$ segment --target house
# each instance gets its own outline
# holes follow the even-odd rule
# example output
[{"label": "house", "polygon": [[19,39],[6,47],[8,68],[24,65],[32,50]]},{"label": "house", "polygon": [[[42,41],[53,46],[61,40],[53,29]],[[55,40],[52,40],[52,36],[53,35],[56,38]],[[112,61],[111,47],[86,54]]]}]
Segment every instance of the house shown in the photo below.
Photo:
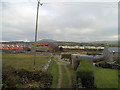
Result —
[{"label": "house", "polygon": [[104,57],[109,60],[112,61],[116,58],[118,58],[118,55],[120,48],[116,47],[111,47],[107,46],[104,48],[103,55]]}]

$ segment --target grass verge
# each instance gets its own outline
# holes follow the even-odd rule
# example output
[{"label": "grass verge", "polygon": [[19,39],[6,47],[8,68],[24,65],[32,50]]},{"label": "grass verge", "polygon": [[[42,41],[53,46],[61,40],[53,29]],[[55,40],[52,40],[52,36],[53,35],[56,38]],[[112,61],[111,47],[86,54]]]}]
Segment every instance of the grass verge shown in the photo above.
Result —
[{"label": "grass verge", "polygon": [[69,70],[71,74],[72,86],[72,88],[75,88],[77,83],[76,78],[76,73],[74,69],[73,69],[71,65],[68,65],[67,67]]},{"label": "grass verge", "polygon": [[65,69],[64,65],[61,65],[62,71],[62,81],[61,88],[68,88],[68,82],[69,84],[68,79],[67,71]]},{"label": "grass verge", "polygon": [[58,81],[59,77],[59,73],[58,66],[56,62],[56,60],[55,62],[53,57],[52,56],[52,60],[50,65],[48,69],[48,72],[52,74],[53,78],[52,84],[51,88],[56,88]]}]

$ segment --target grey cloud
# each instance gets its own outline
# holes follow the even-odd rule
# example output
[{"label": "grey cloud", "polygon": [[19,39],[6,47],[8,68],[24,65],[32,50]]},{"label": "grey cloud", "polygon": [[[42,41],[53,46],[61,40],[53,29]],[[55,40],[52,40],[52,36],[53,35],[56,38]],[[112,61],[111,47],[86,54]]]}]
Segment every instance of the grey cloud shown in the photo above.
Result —
[{"label": "grey cloud", "polygon": [[[117,9],[117,4],[115,3],[65,3],[57,4],[47,3],[40,7],[39,16],[38,36],[38,39],[48,38],[58,40],[77,41],[85,41],[104,40],[114,40],[117,38],[112,38],[112,37],[117,35],[118,33],[118,29],[117,22],[118,24]],[[36,8],[35,3],[31,4],[33,3],[26,4],[28,3],[23,3],[21,4],[14,4],[7,6],[4,3],[3,10],[3,40],[22,40],[27,39],[31,41],[35,40],[34,39],[35,23],[36,12]]]}]

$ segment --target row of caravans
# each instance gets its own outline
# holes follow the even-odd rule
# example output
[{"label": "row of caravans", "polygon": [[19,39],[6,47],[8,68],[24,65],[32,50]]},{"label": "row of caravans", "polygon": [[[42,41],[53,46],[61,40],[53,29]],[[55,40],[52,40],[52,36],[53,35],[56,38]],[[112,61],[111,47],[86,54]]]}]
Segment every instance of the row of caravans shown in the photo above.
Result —
[{"label": "row of caravans", "polygon": [[102,49],[103,51],[104,47],[100,46],[96,47],[94,46],[58,46],[63,48],[66,49]]}]

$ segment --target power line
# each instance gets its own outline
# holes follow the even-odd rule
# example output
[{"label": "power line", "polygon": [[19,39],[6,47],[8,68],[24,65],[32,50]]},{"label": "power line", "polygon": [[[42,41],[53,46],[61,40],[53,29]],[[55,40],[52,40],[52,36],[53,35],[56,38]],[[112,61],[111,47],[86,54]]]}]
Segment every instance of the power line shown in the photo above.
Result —
[{"label": "power line", "polygon": [[112,4],[114,3],[105,3],[107,2],[103,3],[101,3],[95,2],[97,3],[93,2],[95,3],[89,2],[59,2],[61,3],[55,2],[50,2],[52,3],[48,2],[50,3],[44,3],[44,6],[50,6],[48,5],[52,6],[50,5],[57,6],[62,6],[60,5],[69,6],[82,6],[95,7],[101,7],[105,8],[104,7],[109,8],[113,7],[111,8],[117,8],[117,4],[116,3]]}]

